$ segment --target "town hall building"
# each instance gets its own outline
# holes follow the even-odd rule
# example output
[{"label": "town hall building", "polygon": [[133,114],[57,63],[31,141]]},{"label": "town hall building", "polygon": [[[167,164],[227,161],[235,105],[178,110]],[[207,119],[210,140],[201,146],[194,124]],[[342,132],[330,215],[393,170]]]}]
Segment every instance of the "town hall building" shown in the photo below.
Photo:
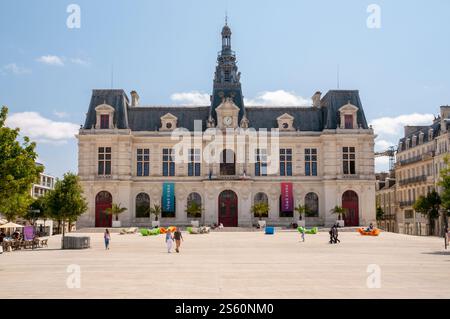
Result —
[{"label": "town hall building", "polygon": [[[112,217],[104,212],[115,202],[128,210],[118,216],[122,226],[148,226],[154,218],[148,209],[158,204],[162,210],[160,218],[161,225],[187,225],[194,219],[209,225],[222,223],[225,227],[250,226],[258,219],[251,211],[255,203],[266,203],[269,207],[268,216],[263,218],[271,225],[288,225],[300,219],[295,207],[306,204],[309,213],[304,217],[307,225],[332,225],[338,217],[330,211],[337,205],[348,209],[344,219],[346,226],[365,225],[375,220],[374,132],[367,124],[358,90],[330,90],[324,95],[318,91],[312,96],[312,106],[245,106],[235,53],[231,48],[231,28],[226,24],[222,30],[222,48],[218,55],[210,104],[205,106],[142,106],[138,93],[133,91],[128,95],[121,89],[97,89],[93,91],[85,122],[78,134],[78,171],[88,204],[88,211],[78,219],[77,227],[112,227]],[[193,202],[201,209],[201,217],[191,215],[188,209]],[[267,132],[269,143],[260,143],[266,139],[259,132]],[[188,142],[179,147],[181,135]],[[215,140],[215,149],[209,146]]]}]

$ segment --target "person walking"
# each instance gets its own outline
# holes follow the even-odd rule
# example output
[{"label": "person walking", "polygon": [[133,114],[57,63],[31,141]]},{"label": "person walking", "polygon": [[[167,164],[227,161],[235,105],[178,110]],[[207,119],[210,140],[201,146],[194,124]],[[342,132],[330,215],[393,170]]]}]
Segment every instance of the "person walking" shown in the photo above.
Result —
[{"label": "person walking", "polygon": [[302,242],[305,242],[305,228],[303,227],[302,226],[300,230]]},{"label": "person walking", "polygon": [[104,237],[105,249],[108,250],[109,250],[109,245],[111,238],[111,237],[110,233],[108,229],[105,229]]},{"label": "person walking", "polygon": [[182,234],[179,228],[177,227],[174,233],[174,237],[176,244],[176,249],[175,249],[177,253],[179,253],[179,249],[181,244],[181,240],[185,241],[184,240]]},{"label": "person walking", "polygon": [[447,224],[444,229],[444,241],[445,249],[447,249],[449,242],[450,238],[450,234],[449,229]]},{"label": "person walking", "polygon": [[335,244],[339,242],[340,244],[340,240],[338,238],[338,226],[335,224],[333,227],[333,236],[334,242]]},{"label": "person walking", "polygon": [[169,229],[166,233],[166,235],[165,239],[167,247],[168,253],[171,253],[171,251],[173,243],[173,239],[172,234],[170,230]]}]

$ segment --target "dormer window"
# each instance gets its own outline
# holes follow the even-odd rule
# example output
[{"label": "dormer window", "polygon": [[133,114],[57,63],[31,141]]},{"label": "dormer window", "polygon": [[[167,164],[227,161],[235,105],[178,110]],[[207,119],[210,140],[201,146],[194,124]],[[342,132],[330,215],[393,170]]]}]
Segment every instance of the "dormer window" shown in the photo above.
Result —
[{"label": "dormer window", "polygon": [[175,129],[177,125],[177,117],[170,113],[168,113],[161,117],[161,131],[171,131]]},{"label": "dormer window", "polygon": [[353,126],[353,115],[344,115],[345,125],[345,129],[351,129],[355,128]]},{"label": "dormer window", "polygon": [[103,114],[101,115],[100,116],[100,129],[109,129],[109,117],[111,117],[107,114]]},{"label": "dormer window", "polygon": [[294,125],[293,127],[294,117],[287,113],[284,113],[284,114],[278,117],[277,120],[278,124],[278,128],[282,131],[290,131],[295,130]]},{"label": "dormer window", "polygon": [[95,128],[98,129],[112,129],[114,128],[113,123],[114,108],[111,106],[107,104],[100,104],[95,108],[96,114],[96,123]]},{"label": "dormer window", "polygon": [[339,109],[340,117],[340,128],[343,129],[354,129],[358,127],[357,124],[357,113],[358,109],[359,108],[354,105],[352,105],[349,100],[349,103],[343,106]]}]

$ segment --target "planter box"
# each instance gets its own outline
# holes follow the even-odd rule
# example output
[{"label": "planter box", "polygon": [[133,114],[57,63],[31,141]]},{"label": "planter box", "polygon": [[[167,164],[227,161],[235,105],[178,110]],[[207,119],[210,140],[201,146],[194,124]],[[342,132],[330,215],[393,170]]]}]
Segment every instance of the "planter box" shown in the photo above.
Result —
[{"label": "planter box", "polygon": [[306,225],[306,221],[304,220],[299,220],[297,221],[298,227],[305,227]]},{"label": "planter box", "polygon": [[152,221],[152,227],[159,227],[160,225],[160,221]]},{"label": "planter box", "polygon": [[264,228],[266,225],[266,221],[264,220],[259,220],[258,223],[260,227],[260,228]]},{"label": "planter box", "polygon": [[339,227],[344,227],[345,225],[345,224],[344,220],[337,220],[337,225],[338,223]]},{"label": "planter box", "polygon": [[115,228],[120,228],[121,226],[121,221],[112,221],[112,227]]},{"label": "planter box", "polygon": [[192,227],[199,227],[199,221],[197,220],[192,220],[191,223]]},{"label": "planter box", "polygon": [[62,249],[83,249],[90,248],[90,237],[81,237],[69,236],[65,236],[62,243],[63,245]]}]

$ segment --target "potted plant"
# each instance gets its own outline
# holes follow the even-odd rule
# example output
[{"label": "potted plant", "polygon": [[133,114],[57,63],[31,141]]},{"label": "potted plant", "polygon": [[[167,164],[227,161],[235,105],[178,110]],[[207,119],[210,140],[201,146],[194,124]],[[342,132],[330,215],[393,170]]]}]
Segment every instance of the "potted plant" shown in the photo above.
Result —
[{"label": "potted plant", "polygon": [[299,213],[299,219],[297,223],[299,227],[305,227],[305,221],[303,218],[303,214],[307,215],[309,212],[308,206],[299,204],[298,206],[293,209],[298,213]]},{"label": "potted plant", "polygon": [[[188,216],[188,217],[199,218],[202,216],[203,209],[201,204],[198,203],[194,201],[191,201],[187,206],[186,210],[185,210]],[[192,220],[190,224],[194,227],[199,227],[199,220]]]},{"label": "potted plant", "polygon": [[115,220],[113,220],[112,225],[112,227],[121,227],[121,223],[118,219],[118,215],[126,211],[128,209],[124,207],[121,207],[121,206],[120,202],[119,204],[113,203],[111,207],[112,208],[107,208],[105,211],[105,213],[115,216]]},{"label": "potted plant", "polygon": [[254,215],[254,216],[259,218],[258,223],[261,229],[262,228],[266,226],[266,221],[262,220],[262,217],[267,217],[268,215],[269,209],[270,209],[268,204],[263,202],[259,202],[261,203],[256,203],[251,207],[251,211]]},{"label": "potted plant", "polygon": [[150,208],[150,213],[151,215],[155,215],[155,219],[156,220],[152,221],[152,227],[159,227],[160,225],[160,221],[159,223],[158,216],[162,215],[161,214],[161,206],[156,204],[154,204],[153,207]]},{"label": "potted plant", "polygon": [[343,219],[346,213],[347,213],[347,209],[342,207],[338,205],[337,205],[332,209],[329,211],[333,214],[337,214],[338,216],[337,222],[340,227],[344,227],[345,225],[345,223]]}]

